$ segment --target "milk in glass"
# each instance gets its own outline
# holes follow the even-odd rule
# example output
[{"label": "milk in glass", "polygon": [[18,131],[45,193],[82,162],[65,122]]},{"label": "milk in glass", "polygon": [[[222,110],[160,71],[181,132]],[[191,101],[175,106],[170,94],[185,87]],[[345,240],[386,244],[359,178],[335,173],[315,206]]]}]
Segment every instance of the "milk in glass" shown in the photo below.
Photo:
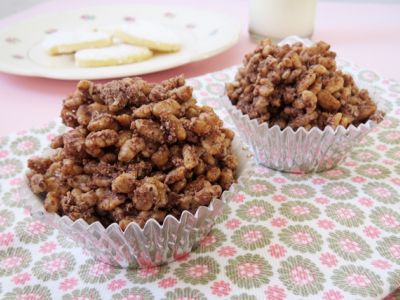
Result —
[{"label": "milk in glass", "polygon": [[275,39],[281,39],[291,35],[297,35],[301,37],[309,37],[313,34],[316,6],[316,0],[250,0],[250,9],[249,30],[251,34],[257,37],[269,37]]}]

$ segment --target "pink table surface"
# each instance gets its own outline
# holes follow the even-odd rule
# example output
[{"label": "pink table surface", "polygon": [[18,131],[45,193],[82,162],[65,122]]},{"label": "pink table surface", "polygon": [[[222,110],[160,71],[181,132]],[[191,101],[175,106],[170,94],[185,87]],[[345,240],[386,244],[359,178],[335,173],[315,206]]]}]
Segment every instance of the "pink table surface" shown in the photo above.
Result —
[{"label": "pink table surface", "polygon": [[[386,77],[400,81],[400,61],[397,56],[400,51],[400,4],[387,4],[331,2],[319,2],[313,40],[324,40],[330,43],[340,56],[356,63],[363,68],[372,69]],[[22,77],[0,73],[0,86],[1,90],[0,105],[0,136],[32,127],[39,126],[55,118],[59,113],[63,97],[74,89],[76,82],[27,77]],[[223,12],[232,16],[242,23],[243,27],[239,43],[227,51],[204,61],[193,63],[169,70],[144,76],[145,80],[158,81],[174,75],[183,73],[187,77],[196,76],[228,67],[241,62],[243,54],[251,50],[255,45],[247,33],[248,13],[248,1],[242,0],[221,1],[205,0],[200,1],[192,0],[170,0],[167,5],[182,5]],[[0,26],[8,26],[14,22],[45,12],[61,10],[81,5],[85,6],[112,2],[101,0],[88,0],[84,1],[70,0],[66,6],[67,1],[50,1],[0,21]],[[145,3],[154,3],[167,4],[160,0],[149,0]],[[118,0],[113,2],[130,3],[135,1]]]}]

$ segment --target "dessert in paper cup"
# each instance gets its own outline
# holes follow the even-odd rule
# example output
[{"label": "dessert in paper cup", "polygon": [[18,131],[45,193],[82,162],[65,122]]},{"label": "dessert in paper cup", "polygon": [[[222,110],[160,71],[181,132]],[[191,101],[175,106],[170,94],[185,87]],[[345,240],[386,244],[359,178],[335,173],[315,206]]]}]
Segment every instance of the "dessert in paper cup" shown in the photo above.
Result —
[{"label": "dessert in paper cup", "polygon": [[198,106],[192,95],[192,88],[186,85],[183,76],[178,76],[157,84],[149,83],[139,78],[127,78],[102,84],[94,84],[88,81],[80,81],[76,91],[64,100],[61,116],[64,124],[71,128],[51,142],[52,153],[43,156],[31,158],[28,162],[28,184],[25,189],[26,202],[34,218],[38,218],[56,227],[89,251],[95,257],[109,264],[125,268],[146,267],[160,265],[186,254],[209,232],[216,219],[223,211],[238,186],[237,180],[246,166],[246,153],[236,139],[233,132],[226,127],[210,106]]},{"label": "dessert in paper cup", "polygon": [[335,59],[336,55],[325,42],[312,43],[297,37],[290,37],[275,45],[269,39],[261,41],[257,48],[245,57],[243,66],[239,68],[234,80],[226,85],[227,96],[223,100],[225,106],[241,136],[250,147],[258,163],[277,170],[296,173],[318,172],[331,169],[345,159],[352,147],[356,144],[377,124],[383,119],[384,113],[366,89],[359,89],[352,76],[337,69]]}]

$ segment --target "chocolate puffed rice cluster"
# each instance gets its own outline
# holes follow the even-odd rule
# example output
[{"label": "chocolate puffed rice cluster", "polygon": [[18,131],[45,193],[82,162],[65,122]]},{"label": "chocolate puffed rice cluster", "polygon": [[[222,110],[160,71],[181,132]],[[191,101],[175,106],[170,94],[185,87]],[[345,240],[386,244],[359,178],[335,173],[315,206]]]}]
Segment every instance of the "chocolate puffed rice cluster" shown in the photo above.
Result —
[{"label": "chocolate puffed rice cluster", "polygon": [[351,124],[356,126],[370,119],[378,122],[382,120],[384,113],[378,111],[367,90],[358,88],[351,76],[337,69],[335,59],[336,53],[329,50],[331,45],[321,41],[308,48],[301,43],[290,45],[277,46],[267,39],[262,41],[253,52],[245,55],[243,66],[239,68],[234,81],[226,85],[227,94],[233,104],[251,119],[257,119],[260,123],[267,122],[270,127],[277,125],[282,129],[289,126],[295,129],[301,127],[308,129],[316,126],[323,130],[327,125],[335,128],[340,125],[346,128]]},{"label": "chocolate puffed rice cluster", "polygon": [[29,183],[33,192],[44,196],[44,206],[47,211],[69,216],[73,220],[82,218],[89,223],[100,221],[105,227],[116,221],[123,230],[131,221],[143,226],[150,217],[161,223],[169,213],[178,218],[184,209],[194,213],[199,206],[207,206],[213,198],[219,198],[223,190],[227,190],[235,180],[237,160],[231,149],[234,133],[230,130],[222,127],[223,123],[209,106],[198,106],[192,95],[192,88],[186,85],[183,76],[178,76],[157,84],[149,83],[139,78],[127,78],[102,84],[95,84],[89,81],[80,81],[75,92],[64,100],[61,115],[63,123],[73,129],[53,139],[51,146],[56,151],[48,157],[35,157],[28,160],[28,166],[31,170],[28,174]]}]

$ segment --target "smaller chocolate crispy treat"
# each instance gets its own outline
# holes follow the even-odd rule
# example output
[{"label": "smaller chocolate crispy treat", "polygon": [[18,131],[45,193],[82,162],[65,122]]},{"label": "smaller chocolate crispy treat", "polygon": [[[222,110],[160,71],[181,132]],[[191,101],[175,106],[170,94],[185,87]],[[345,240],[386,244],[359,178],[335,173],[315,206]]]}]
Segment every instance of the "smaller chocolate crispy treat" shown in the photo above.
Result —
[{"label": "smaller chocolate crispy treat", "polygon": [[165,81],[160,84],[149,83],[139,78],[127,78],[102,84],[95,84],[89,81],[82,81],[78,83],[76,91],[64,100],[61,116],[64,123],[72,129],[52,141],[51,147],[55,149],[51,156],[31,158],[28,162],[29,171],[28,176],[31,189],[35,193],[43,196],[45,207],[47,211],[69,216],[73,220],[82,218],[89,223],[99,221],[105,226],[117,222],[123,230],[130,222],[136,222],[142,227],[149,218],[154,218],[161,223],[169,213],[178,218],[184,209],[194,213],[201,204],[207,206],[213,198],[218,198],[224,190],[228,189],[235,180],[237,160],[231,149],[234,132],[223,127],[223,123],[210,107],[197,105],[192,95],[192,88],[185,85],[184,77],[178,76]]},{"label": "smaller chocolate crispy treat", "polygon": [[358,88],[351,76],[337,69],[335,60],[336,54],[330,50],[330,45],[321,41],[310,47],[306,47],[301,43],[279,46],[267,39],[262,41],[253,52],[245,55],[243,66],[239,68],[234,81],[226,85],[227,95],[233,104],[251,119],[257,119],[260,123],[267,122],[270,127],[277,125],[282,129],[288,126],[294,129],[301,127],[308,129],[316,126],[323,130],[327,125],[335,128],[340,125],[346,128],[351,124],[356,126],[369,120],[379,122],[383,119],[384,113],[378,110],[376,105],[369,95],[367,90]]}]

